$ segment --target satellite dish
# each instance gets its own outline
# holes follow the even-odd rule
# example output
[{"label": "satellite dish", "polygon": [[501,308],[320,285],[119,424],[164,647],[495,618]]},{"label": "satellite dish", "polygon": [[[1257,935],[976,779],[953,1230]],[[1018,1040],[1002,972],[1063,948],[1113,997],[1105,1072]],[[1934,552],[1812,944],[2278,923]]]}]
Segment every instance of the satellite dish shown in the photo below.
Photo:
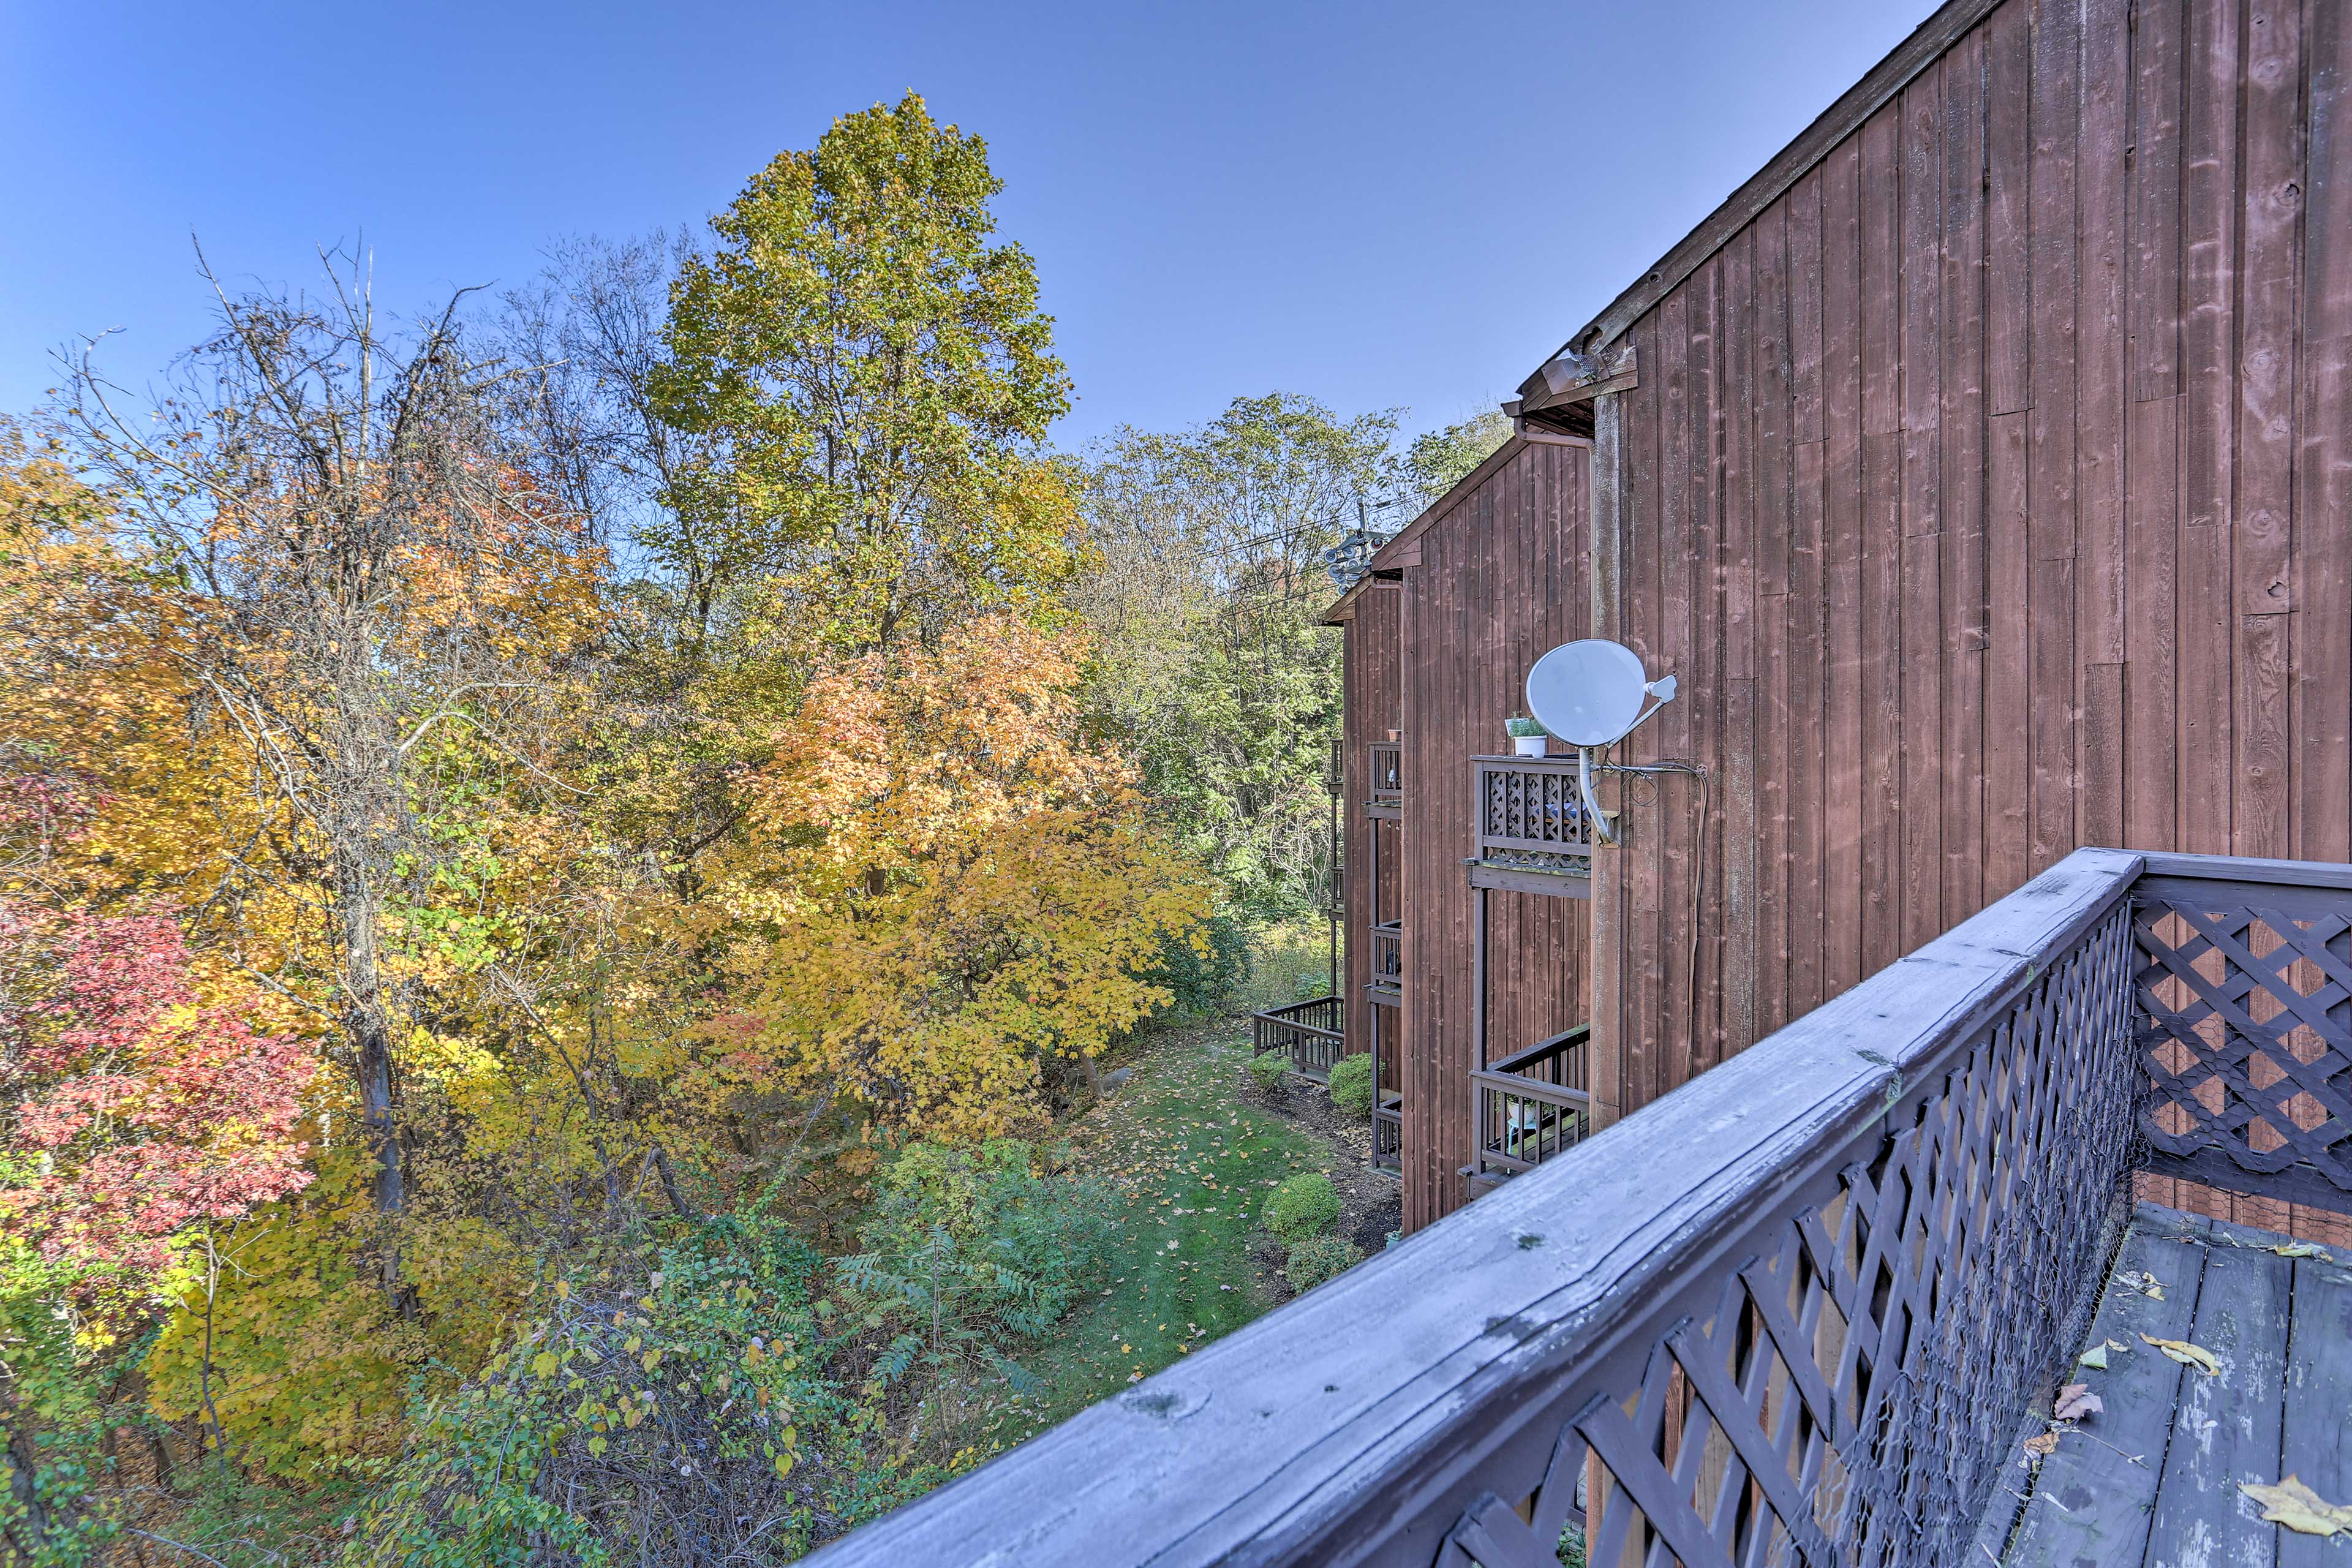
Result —
[{"label": "satellite dish", "polygon": [[1579,747],[1604,747],[1620,740],[1645,718],[1644,701],[1654,696],[1661,705],[1675,694],[1675,679],[1670,675],[1654,682],[1647,679],[1639,657],[1624,646],[1606,639],[1583,639],[1555,647],[1538,658],[1526,679],[1527,709],[1550,734]]}]

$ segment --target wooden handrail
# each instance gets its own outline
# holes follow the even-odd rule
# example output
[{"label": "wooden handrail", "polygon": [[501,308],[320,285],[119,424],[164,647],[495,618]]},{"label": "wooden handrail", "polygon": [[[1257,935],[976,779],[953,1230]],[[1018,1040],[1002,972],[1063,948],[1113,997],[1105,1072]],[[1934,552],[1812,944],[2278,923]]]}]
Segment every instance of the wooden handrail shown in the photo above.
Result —
[{"label": "wooden handrail", "polygon": [[1591,1027],[1589,1023],[1581,1023],[1524,1049],[1487,1064],[1485,1071],[1511,1074],[1568,1051],[1579,1050],[1589,1042]]}]

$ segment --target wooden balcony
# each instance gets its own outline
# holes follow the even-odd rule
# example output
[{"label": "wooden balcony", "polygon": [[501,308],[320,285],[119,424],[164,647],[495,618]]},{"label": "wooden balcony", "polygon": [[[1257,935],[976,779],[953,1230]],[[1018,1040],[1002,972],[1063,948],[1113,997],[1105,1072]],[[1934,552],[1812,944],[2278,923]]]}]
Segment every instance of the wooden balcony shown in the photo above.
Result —
[{"label": "wooden balcony", "polygon": [[1576,758],[1480,756],[1471,759],[1474,775],[1474,855],[1467,863],[1472,886],[1589,899],[1594,837],[1579,783]]},{"label": "wooden balcony", "polygon": [[1402,780],[1402,742],[1374,742],[1370,743],[1369,788],[1365,806],[1369,816],[1401,819],[1403,802]]},{"label": "wooden balcony", "polygon": [[[2131,1204],[2136,1172],[2189,1177],[2243,1195],[2352,1211],[2352,867],[2084,850],[1811,1014],[1626,1119],[1546,1156],[1475,1205],[815,1556],[818,1564],[1131,1568],[1223,1563],[1537,1566],[1579,1525],[1588,1562],[1875,1568],[2181,1562],[2191,1540],[2214,1563],[2317,1562],[2326,1544],[2262,1522],[2235,1485],[2297,1474],[2343,1501],[2342,1410],[2352,1391],[2343,1333],[2352,1281],[2334,1258],[2275,1253],[2276,1237]],[[2087,1382],[2107,1408],[2086,1421],[2053,1419],[2058,1386]],[[2218,1372],[2175,1363],[2152,1340],[2208,1347]],[[2128,1347],[2089,1367],[2080,1358],[2108,1337]]]},{"label": "wooden balcony", "polygon": [[1391,1006],[1400,1006],[1402,994],[1402,943],[1403,932],[1402,921],[1393,920],[1375,923],[1370,928],[1370,979],[1367,984],[1368,991],[1375,1004]]},{"label": "wooden balcony", "polygon": [[1579,1144],[1590,1131],[1590,1100],[1586,1061],[1590,1026],[1582,1024],[1472,1072],[1477,1163],[1473,1174],[1504,1178],[1531,1169]]},{"label": "wooden balcony", "polygon": [[1255,1055],[1280,1051],[1289,1055],[1295,1071],[1317,1082],[1326,1081],[1330,1066],[1345,1052],[1343,1015],[1339,997],[1327,995],[1252,1014]]},{"label": "wooden balcony", "polygon": [[1402,1100],[1400,1070],[1391,1039],[1396,1028],[1392,1021],[1384,1026],[1382,1016],[1377,1014],[1373,1016],[1373,1040],[1375,1091],[1371,1163],[1376,1168],[1401,1173],[1402,1162]]}]

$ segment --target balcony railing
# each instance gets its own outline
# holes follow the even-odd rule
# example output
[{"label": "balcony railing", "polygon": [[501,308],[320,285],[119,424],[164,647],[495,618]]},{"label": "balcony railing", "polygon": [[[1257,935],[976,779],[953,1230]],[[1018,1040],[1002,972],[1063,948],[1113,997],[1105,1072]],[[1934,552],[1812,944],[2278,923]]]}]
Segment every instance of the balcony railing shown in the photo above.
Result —
[{"label": "balcony railing", "polygon": [[1573,758],[1502,757],[1473,757],[1475,853],[1471,865],[1473,884],[1500,888],[1526,887],[1539,891],[1570,890],[1547,885],[1547,879],[1591,878],[1594,837]]},{"label": "balcony railing", "polygon": [[1472,1073],[1476,1121],[1479,1174],[1507,1176],[1531,1169],[1579,1144],[1591,1130],[1586,1058],[1589,1026],[1580,1025]]},{"label": "balcony railing", "polygon": [[1402,742],[1388,741],[1370,742],[1369,787],[1366,806],[1376,814],[1395,814],[1402,807]]},{"label": "balcony railing", "polygon": [[1252,1014],[1255,1054],[1280,1051],[1289,1055],[1295,1071],[1318,1082],[1327,1080],[1330,1066],[1344,1053],[1343,1018],[1339,998],[1328,995]]},{"label": "balcony railing", "polygon": [[1370,980],[1367,983],[1375,1002],[1393,1005],[1401,998],[1402,968],[1402,924],[1398,920],[1375,923],[1370,929]]},{"label": "balcony railing", "polygon": [[1371,1163],[1377,1168],[1396,1172],[1402,1172],[1402,1100],[1400,1068],[1393,1042],[1396,1032],[1393,1023],[1384,1026],[1382,1018],[1376,1013],[1372,1018],[1375,1072],[1375,1095]]},{"label": "balcony railing", "polygon": [[1027,1568],[1339,1563],[1534,1568],[1580,1522],[1591,1563],[1943,1565],[1982,1563],[1977,1531],[2016,1501],[2022,1421],[2074,1369],[2136,1163],[2245,1193],[2352,1209],[2352,868],[2084,850],[1780,1033],[1306,1296],[820,1553],[825,1565],[1023,1563]]}]

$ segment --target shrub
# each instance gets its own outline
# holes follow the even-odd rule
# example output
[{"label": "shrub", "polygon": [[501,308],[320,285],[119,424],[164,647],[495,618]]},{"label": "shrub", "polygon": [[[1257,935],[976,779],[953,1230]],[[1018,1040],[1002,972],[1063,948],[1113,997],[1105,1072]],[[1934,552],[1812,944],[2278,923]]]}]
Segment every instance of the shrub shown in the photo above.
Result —
[{"label": "shrub", "polygon": [[1293,1000],[1298,1002],[1317,1000],[1329,994],[1328,979],[1324,973],[1301,971],[1294,976]]},{"label": "shrub", "polygon": [[814,1543],[811,1493],[829,1506],[846,1478],[878,1468],[865,1435],[873,1420],[845,1390],[838,1361],[856,1345],[828,1334],[805,1300],[820,1255],[779,1223],[741,1217],[709,1224],[635,1268],[554,1282],[530,1298],[509,1343],[463,1388],[417,1405],[411,1444],[374,1492],[340,1560],[344,1568],[519,1563],[527,1541],[531,1561],[576,1565],[630,1560],[675,1561],[801,1552]]},{"label": "shrub", "polygon": [[1264,1215],[1266,1228],[1286,1243],[1293,1246],[1325,1230],[1340,1214],[1342,1205],[1338,1191],[1328,1176],[1318,1172],[1297,1175],[1280,1184],[1267,1198]]},{"label": "shrub", "polygon": [[1372,1073],[1373,1062],[1370,1053],[1359,1053],[1342,1058],[1332,1066],[1328,1075],[1328,1089],[1332,1106],[1342,1115],[1358,1120],[1369,1119],[1374,1108],[1375,1089]]},{"label": "shrub", "polygon": [[1135,979],[1167,989],[1172,997],[1166,1009],[1179,1016],[1198,1016],[1214,1012],[1234,987],[1249,975],[1250,964],[1249,931],[1243,922],[1229,913],[1217,913],[1191,927],[1163,931],[1151,963],[1134,971]]},{"label": "shrub", "polygon": [[1253,1058],[1247,1069],[1261,1091],[1270,1096],[1280,1092],[1291,1067],[1287,1053],[1269,1052]]},{"label": "shrub", "polygon": [[866,1250],[836,1261],[835,1273],[854,1303],[878,1321],[902,1330],[879,1368],[885,1382],[895,1380],[920,1352],[958,1351],[1021,1386],[1027,1374],[1002,1353],[1001,1341],[1038,1339],[1086,1291],[1099,1282],[1113,1231],[1109,1194],[1098,1185],[1072,1176],[1034,1173],[1037,1152],[1026,1142],[999,1139],[970,1152],[919,1142],[899,1153],[878,1173],[874,1208],[860,1235]]},{"label": "shrub", "polygon": [[1294,1291],[1302,1293],[1361,1262],[1365,1254],[1352,1242],[1340,1237],[1317,1236],[1304,1238],[1290,1248],[1284,1274]]}]

